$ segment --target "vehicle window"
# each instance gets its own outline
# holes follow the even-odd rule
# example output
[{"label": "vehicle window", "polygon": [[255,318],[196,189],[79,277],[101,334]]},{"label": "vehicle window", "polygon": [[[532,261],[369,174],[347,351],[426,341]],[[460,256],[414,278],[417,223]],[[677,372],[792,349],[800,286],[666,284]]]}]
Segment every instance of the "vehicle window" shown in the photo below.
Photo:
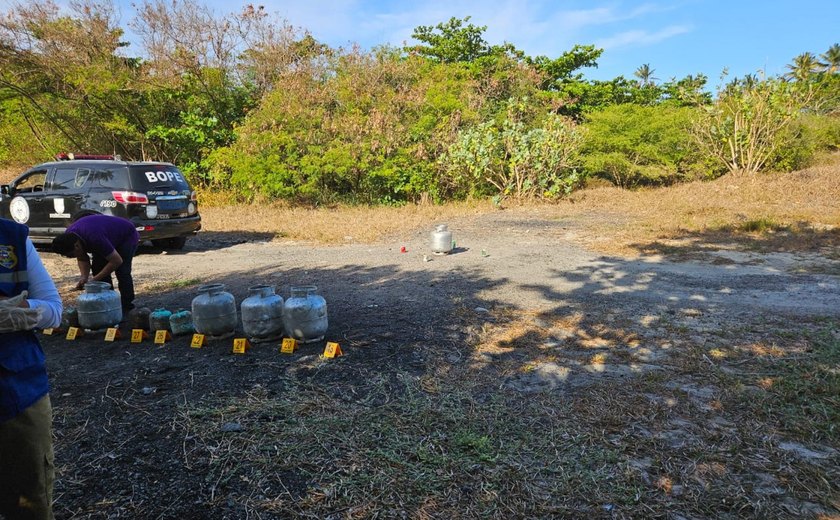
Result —
[{"label": "vehicle window", "polygon": [[74,188],[76,180],[76,168],[68,168],[57,168],[53,177],[51,188],[53,190],[58,190]]},{"label": "vehicle window", "polygon": [[81,168],[77,170],[74,183],[74,188],[81,188],[85,183],[90,176],[92,170],[84,168]]},{"label": "vehicle window", "polygon": [[88,184],[93,187],[98,187],[112,189],[128,189],[128,183],[125,168],[108,168],[98,169],[92,172],[88,180]]},{"label": "vehicle window", "polygon": [[138,191],[176,190],[181,191],[189,190],[190,188],[182,172],[172,165],[160,164],[148,164],[150,165],[134,166],[130,166],[132,188]]},{"label": "vehicle window", "polygon": [[16,192],[28,192],[43,191],[47,172],[46,170],[33,171],[25,177],[18,180],[15,184],[15,188]]}]

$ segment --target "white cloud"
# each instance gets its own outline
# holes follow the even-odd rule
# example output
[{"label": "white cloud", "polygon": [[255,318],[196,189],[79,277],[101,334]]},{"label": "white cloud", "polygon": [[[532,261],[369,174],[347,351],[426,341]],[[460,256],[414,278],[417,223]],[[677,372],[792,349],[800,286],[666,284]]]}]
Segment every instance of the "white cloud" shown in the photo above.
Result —
[{"label": "white cloud", "polygon": [[641,46],[655,44],[678,35],[687,33],[691,31],[690,26],[679,25],[675,26],[671,26],[655,32],[649,32],[645,30],[636,30],[619,33],[607,38],[598,40],[595,43],[596,47],[607,49],[609,50],[629,46]]}]

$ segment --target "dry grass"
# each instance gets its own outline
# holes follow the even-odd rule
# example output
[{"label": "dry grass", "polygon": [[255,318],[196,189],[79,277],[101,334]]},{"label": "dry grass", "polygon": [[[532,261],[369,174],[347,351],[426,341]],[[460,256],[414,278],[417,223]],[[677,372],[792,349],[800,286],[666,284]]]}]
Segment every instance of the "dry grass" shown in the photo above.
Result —
[{"label": "dry grass", "polygon": [[[688,346],[672,357],[670,371],[578,388],[573,393],[555,392],[522,395],[500,386],[501,367],[450,366],[447,362],[419,377],[405,372],[371,374],[349,397],[345,390],[288,380],[288,391],[278,396],[258,385],[233,400],[209,396],[204,402],[184,403],[172,425],[184,437],[183,464],[212,483],[202,501],[215,505],[227,500],[240,504],[253,516],[280,514],[291,517],[378,518],[561,518],[565,517],[670,518],[675,511],[689,518],[793,518],[832,514],[838,504],[836,441],[839,342],[836,324],[812,324],[806,357],[756,357],[727,368],[707,362],[703,349]],[[574,317],[547,321],[543,328],[605,330],[624,337],[624,330]],[[803,459],[790,453],[801,445],[830,455]],[[221,427],[229,422],[242,427],[234,438]],[[498,349],[511,338],[487,344]],[[568,354],[557,352],[559,362]]]},{"label": "dry grass", "polygon": [[[612,187],[583,190],[556,204],[524,204],[509,209],[574,222],[580,239],[599,251],[630,255],[641,253],[695,251],[709,244],[715,248],[744,245],[758,250],[829,250],[840,245],[840,153],[827,158],[824,164],[797,172],[754,176],[726,176],[711,182],[694,182],[663,188],[633,191]],[[350,241],[373,242],[441,220],[493,212],[493,205],[485,201],[456,202],[443,205],[408,205],[400,207],[358,207],[342,206],[312,209],[279,204],[217,205],[216,195],[202,196],[204,227],[210,231],[233,231],[266,233],[278,237],[332,244]]]},{"label": "dry grass", "polygon": [[211,231],[236,231],[260,233],[268,233],[282,238],[331,244],[353,242],[372,242],[439,220],[443,221],[457,217],[485,213],[493,210],[491,203],[486,201],[471,201],[437,205],[410,205],[395,207],[344,206],[314,209],[290,206],[283,204],[241,205],[230,205],[215,207],[204,207],[201,211],[204,229]]},{"label": "dry grass", "polygon": [[27,166],[22,166],[7,165],[3,166],[0,166],[0,184],[6,184],[8,183],[27,169]]},{"label": "dry grass", "polygon": [[574,195],[568,203],[559,204],[551,211],[556,217],[582,220],[585,225],[589,242],[596,248],[603,251],[630,253],[655,251],[651,244],[688,246],[711,242],[717,246],[727,243],[751,242],[759,248],[763,245],[776,250],[812,250],[837,246],[840,241],[840,156],[835,154],[825,164],[796,172],[753,176],[726,176],[711,182],[695,182],[664,188],[629,192],[618,188],[601,188],[583,191]]}]

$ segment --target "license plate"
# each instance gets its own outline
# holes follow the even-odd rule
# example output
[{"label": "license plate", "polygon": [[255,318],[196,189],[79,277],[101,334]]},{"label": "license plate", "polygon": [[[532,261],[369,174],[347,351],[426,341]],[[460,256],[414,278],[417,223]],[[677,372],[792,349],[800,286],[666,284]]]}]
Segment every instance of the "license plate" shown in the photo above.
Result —
[{"label": "license plate", "polygon": [[167,211],[178,210],[186,208],[186,201],[182,199],[183,200],[161,200],[160,198],[156,201],[159,210]]}]

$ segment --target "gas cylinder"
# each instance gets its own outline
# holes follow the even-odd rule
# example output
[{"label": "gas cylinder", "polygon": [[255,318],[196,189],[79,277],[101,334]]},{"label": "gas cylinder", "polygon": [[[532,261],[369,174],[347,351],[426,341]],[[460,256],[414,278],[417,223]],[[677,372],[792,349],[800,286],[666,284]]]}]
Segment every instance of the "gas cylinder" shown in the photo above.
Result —
[{"label": "gas cylinder", "polygon": [[290,292],[290,296],[285,302],[283,310],[283,324],[288,335],[305,343],[318,341],[323,339],[328,327],[327,306],[324,298],[316,294],[317,286],[292,286]]},{"label": "gas cylinder", "polygon": [[196,332],[218,337],[225,337],[233,334],[237,326],[238,318],[235,299],[233,295],[225,291],[225,284],[216,283],[204,285],[198,288],[199,295],[192,300],[192,318]]},{"label": "gas cylinder", "polygon": [[181,309],[171,314],[169,318],[169,323],[172,334],[177,336],[179,335],[192,334],[195,330],[193,325],[191,312],[186,310]]},{"label": "gas cylinder", "polygon": [[77,309],[79,325],[84,328],[94,330],[102,329],[115,326],[122,320],[122,308],[119,294],[106,282],[96,281],[90,281],[85,284],[85,291],[77,298]]},{"label": "gas cylinder", "polygon": [[432,249],[433,253],[438,255],[447,254],[452,251],[452,233],[448,229],[447,225],[443,224],[439,224],[432,233],[431,236]]},{"label": "gas cylinder", "polygon": [[257,285],[249,288],[249,296],[242,303],[240,307],[242,324],[245,333],[251,342],[260,342],[280,339],[283,334],[283,315],[284,301],[282,297],[276,294],[273,286],[267,285]]},{"label": "gas cylinder", "polygon": [[149,314],[149,331],[170,330],[170,317],[172,312],[164,308],[160,308],[153,311]]}]

